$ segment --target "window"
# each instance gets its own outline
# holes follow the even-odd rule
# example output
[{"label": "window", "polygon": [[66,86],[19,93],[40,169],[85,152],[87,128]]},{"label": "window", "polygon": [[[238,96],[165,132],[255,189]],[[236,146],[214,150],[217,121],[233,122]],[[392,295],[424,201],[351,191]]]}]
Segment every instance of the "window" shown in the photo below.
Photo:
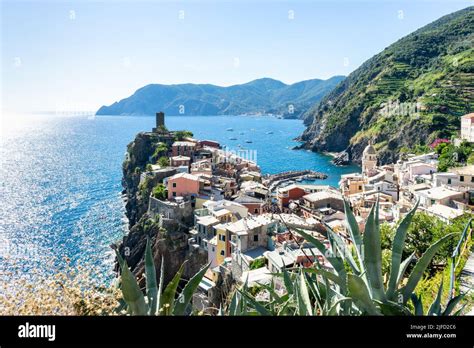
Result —
[{"label": "window", "polygon": [[471,182],[474,182],[474,176],[471,177]]},{"label": "window", "polygon": [[225,242],[225,235],[220,235],[220,240]]},{"label": "window", "polygon": [[176,192],[172,192],[172,196],[175,197],[176,197]]},{"label": "window", "polygon": [[212,250],[212,252],[215,252],[215,247],[213,245]]},{"label": "window", "polygon": [[359,184],[358,190],[362,190],[362,186],[360,185]]},{"label": "window", "polygon": [[254,213],[258,213],[260,211],[257,209],[258,208],[254,209]]},{"label": "window", "polygon": [[463,182],[464,182],[464,176],[460,176],[460,181]]},{"label": "window", "polygon": [[177,186],[176,182],[173,182],[172,185],[173,188],[176,188]]},{"label": "window", "polygon": [[258,235],[254,235],[253,238],[253,239],[256,243],[258,240]]},{"label": "window", "polygon": [[226,255],[225,254],[224,250],[221,250],[220,255],[222,256]]},{"label": "window", "polygon": [[451,178],[448,178],[447,183],[449,186],[451,183]]}]

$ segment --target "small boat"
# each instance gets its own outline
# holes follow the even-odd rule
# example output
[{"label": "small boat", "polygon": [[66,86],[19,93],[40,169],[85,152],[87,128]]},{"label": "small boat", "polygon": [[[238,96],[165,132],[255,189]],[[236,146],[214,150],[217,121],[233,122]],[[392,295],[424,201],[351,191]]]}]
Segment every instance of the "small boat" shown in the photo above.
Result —
[{"label": "small boat", "polygon": [[244,141],[247,143],[253,143],[251,142],[253,141],[249,140]]},{"label": "small boat", "polygon": [[229,131],[233,131],[233,128],[228,128],[225,130]]},{"label": "small boat", "polygon": [[273,131],[270,131],[265,134],[273,134]]},{"label": "small boat", "polygon": [[234,137],[230,137],[232,138],[229,138],[229,140],[236,140],[238,139]]},{"label": "small boat", "polygon": [[241,132],[238,134],[243,135],[244,135],[244,132]]}]

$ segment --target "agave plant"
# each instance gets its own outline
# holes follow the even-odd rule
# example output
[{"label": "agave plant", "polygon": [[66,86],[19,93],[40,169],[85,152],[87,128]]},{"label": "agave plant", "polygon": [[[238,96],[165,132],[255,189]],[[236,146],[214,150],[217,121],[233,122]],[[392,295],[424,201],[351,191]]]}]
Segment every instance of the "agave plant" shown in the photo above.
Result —
[{"label": "agave plant", "polygon": [[[420,305],[421,299],[413,292],[431,261],[444,242],[453,237],[455,233],[448,234],[429,247],[416,263],[411,272],[406,279],[407,268],[414,260],[414,253],[402,261],[402,255],[409,226],[418,206],[418,201],[410,212],[402,219],[397,228],[393,243],[390,273],[387,285],[383,282],[378,200],[372,208],[368,217],[363,235],[360,232],[354,215],[347,201],[344,201],[347,227],[352,245],[350,246],[335,232],[327,227],[327,234],[330,244],[329,249],[320,241],[304,231],[296,230],[299,234],[316,247],[332,266],[331,270],[325,269],[316,263],[313,267],[296,269],[292,272],[283,271],[275,276],[282,277],[288,294],[279,297],[271,286],[264,286],[270,297],[269,301],[263,302],[251,297],[245,288],[235,294],[230,306],[232,309],[250,306],[256,313],[266,315],[295,314],[304,315],[423,315]],[[438,295],[431,306],[428,315],[450,315],[464,295],[454,297],[445,305],[445,310],[441,311],[441,286]],[[248,309],[243,309],[229,314],[245,314]],[[410,299],[414,305],[414,310],[407,304]],[[239,302],[241,307],[236,306]]]},{"label": "agave plant", "polygon": [[117,251],[117,256],[121,270],[121,274],[119,286],[122,292],[123,300],[118,310],[126,309],[130,315],[185,315],[193,295],[207,270],[209,266],[209,264],[204,267],[188,281],[181,292],[177,296],[178,286],[184,270],[184,262],[176,274],[163,291],[164,258],[162,258],[159,284],[157,284],[156,277],[156,271],[150,241],[151,240],[147,239],[145,255],[146,298],[135,277],[128,267],[127,263]]}]

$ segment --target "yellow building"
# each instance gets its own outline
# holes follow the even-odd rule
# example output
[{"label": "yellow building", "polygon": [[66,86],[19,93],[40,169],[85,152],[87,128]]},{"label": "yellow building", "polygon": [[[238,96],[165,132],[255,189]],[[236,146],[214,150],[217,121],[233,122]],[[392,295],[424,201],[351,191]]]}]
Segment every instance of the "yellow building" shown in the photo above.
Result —
[{"label": "yellow building", "polygon": [[216,233],[217,240],[216,253],[215,255],[217,262],[218,265],[223,264],[224,260],[228,255],[227,247],[228,243],[228,238],[226,226],[225,224],[219,224],[214,226]]}]

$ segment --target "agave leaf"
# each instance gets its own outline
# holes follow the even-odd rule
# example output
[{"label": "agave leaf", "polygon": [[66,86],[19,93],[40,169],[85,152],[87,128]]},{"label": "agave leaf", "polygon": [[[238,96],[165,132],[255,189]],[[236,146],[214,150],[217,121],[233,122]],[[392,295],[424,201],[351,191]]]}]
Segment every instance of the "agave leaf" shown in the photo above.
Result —
[{"label": "agave leaf", "polygon": [[145,264],[146,286],[146,292],[148,300],[149,314],[153,315],[156,313],[157,303],[157,298],[158,290],[156,278],[156,271],[149,238],[147,238],[145,253]]},{"label": "agave leaf", "polygon": [[415,311],[414,310],[414,315],[419,316],[423,316],[424,314],[424,312],[422,300],[421,296],[419,296],[414,293],[411,294],[411,299],[413,303]]},{"label": "agave leaf", "polygon": [[349,302],[350,303],[352,302],[352,298],[348,297],[343,297],[336,300],[329,309],[324,315],[335,316],[333,315],[337,315],[341,314],[337,311],[338,307],[341,303]]},{"label": "agave leaf", "polygon": [[174,315],[184,315],[186,308],[190,302],[194,293],[198,287],[209,267],[211,263],[209,263],[204,267],[189,280],[180,294],[175,304],[173,312]]},{"label": "agave leaf", "polygon": [[[464,298],[466,294],[461,294],[457,296],[456,296],[448,301],[448,303],[444,311],[442,312],[442,316],[449,316],[451,313],[455,308],[460,301]],[[466,303],[459,311],[454,314],[454,316],[460,315],[458,314],[462,312],[462,311],[466,305]]]},{"label": "agave leaf", "polygon": [[240,292],[243,296],[255,309],[260,315],[268,316],[272,315],[265,307],[256,300],[249,294],[245,291],[240,291]]},{"label": "agave leaf", "polygon": [[163,291],[164,277],[164,258],[162,255],[160,270],[160,277],[158,290],[157,297],[157,303],[155,311],[155,315],[159,315],[159,310],[161,307],[161,303],[162,299],[161,299]]},{"label": "agave leaf", "polygon": [[388,300],[384,302],[381,302],[377,300],[375,300],[379,307],[383,315],[398,316],[406,315],[407,316],[411,316],[412,314],[409,308],[403,305],[393,301]]},{"label": "agave leaf", "polygon": [[281,296],[278,295],[274,289],[274,286],[270,286],[266,284],[260,284],[261,287],[269,292],[271,296],[275,301],[275,302],[279,304],[283,304],[284,302],[284,301]]},{"label": "agave leaf", "polygon": [[145,302],[144,296],[139,286],[135,277],[129,269],[126,261],[124,261],[122,270],[121,275],[121,288],[124,300],[127,304],[130,310],[132,315],[147,315],[147,306]]},{"label": "agave leaf", "polygon": [[283,266],[282,269],[284,284],[286,289],[289,294],[293,294],[293,284],[292,282],[289,274],[285,267],[285,264],[282,258],[282,262]]},{"label": "agave leaf", "polygon": [[161,308],[158,309],[161,315],[171,315],[173,312],[176,292],[184,269],[185,261],[180,268],[173,278],[168,284],[161,298]]},{"label": "agave leaf", "polygon": [[115,249],[115,253],[119,264],[120,270],[122,269],[124,262],[124,260],[121,255],[117,249]]},{"label": "agave leaf", "polygon": [[[395,290],[396,290],[403,279],[403,277],[409,264],[411,263],[415,256],[415,252],[414,252],[406,258],[402,263],[400,266],[399,272],[396,285],[395,286]],[[392,295],[393,296],[396,294]]]},{"label": "agave leaf", "polygon": [[303,271],[308,273],[312,273],[320,275],[324,278],[326,278],[330,280],[341,287],[341,288],[345,288],[345,285],[343,280],[336,274],[322,269],[310,268],[303,268]]},{"label": "agave leaf", "polygon": [[360,274],[360,270],[352,255],[352,254],[348,248],[347,248],[346,244],[338,234],[333,232],[330,228],[326,228],[327,234],[330,240],[335,242],[337,248],[340,254],[342,254],[344,259],[348,262],[352,269],[354,273],[359,275]]},{"label": "agave leaf", "polygon": [[403,298],[403,303],[407,302],[422,277],[424,272],[428,266],[431,261],[433,257],[441,247],[445,241],[454,236],[457,233],[451,233],[446,235],[440,239],[435,243],[429,247],[418,261],[411,273],[408,279],[406,286],[401,289],[400,292]]},{"label": "agave leaf", "polygon": [[401,264],[402,255],[405,243],[407,233],[410,224],[419,204],[419,200],[418,200],[412,210],[407,214],[405,216],[400,223],[397,228],[393,243],[391,261],[390,273],[388,285],[387,290],[387,297],[390,298],[394,295],[400,280],[400,276],[399,272]]},{"label": "agave leaf", "polygon": [[370,296],[370,294],[366,284],[362,278],[356,275],[350,274],[347,275],[348,283],[348,288],[350,296],[359,303],[364,311],[371,315],[382,315],[378,309],[375,305]]},{"label": "agave leaf", "polygon": [[301,271],[300,271],[298,276],[298,280],[299,284],[298,283],[299,296],[298,296],[301,300],[302,304],[305,308],[305,314],[312,315],[313,315],[313,311],[312,306],[310,299],[307,285],[305,277],[303,272]]},{"label": "agave leaf", "polygon": [[281,316],[289,314],[288,313],[288,309],[289,305],[293,302],[293,295],[291,295],[285,302],[278,312],[277,311],[277,316]]},{"label": "agave leaf", "polygon": [[441,281],[437,295],[435,299],[431,305],[428,311],[428,316],[432,316],[435,315],[439,316],[441,313],[441,299],[443,288],[443,280],[441,280]]},{"label": "agave leaf", "polygon": [[360,266],[362,267],[362,263],[361,250],[363,244],[362,239],[356,219],[350,207],[348,202],[344,198],[344,207],[346,220],[347,228],[349,232],[351,239],[356,247],[358,257]]},{"label": "agave leaf", "polygon": [[371,292],[374,299],[384,302],[386,298],[384,290],[383,281],[381,257],[381,245],[378,218],[378,198],[377,201],[372,208],[368,217],[363,238],[364,248],[364,263],[367,274],[369,288],[369,292]]},{"label": "agave leaf", "polygon": [[298,234],[302,236],[309,242],[315,246],[320,252],[330,263],[336,271],[339,276],[345,279],[346,273],[342,259],[340,258],[331,251],[327,250],[323,243],[322,243],[311,235],[301,230],[297,229]]},{"label": "agave leaf", "polygon": [[228,310],[229,316],[233,316],[236,315],[237,303],[238,302],[237,295],[237,291],[234,291],[233,296],[232,294],[231,302],[230,302]]}]

